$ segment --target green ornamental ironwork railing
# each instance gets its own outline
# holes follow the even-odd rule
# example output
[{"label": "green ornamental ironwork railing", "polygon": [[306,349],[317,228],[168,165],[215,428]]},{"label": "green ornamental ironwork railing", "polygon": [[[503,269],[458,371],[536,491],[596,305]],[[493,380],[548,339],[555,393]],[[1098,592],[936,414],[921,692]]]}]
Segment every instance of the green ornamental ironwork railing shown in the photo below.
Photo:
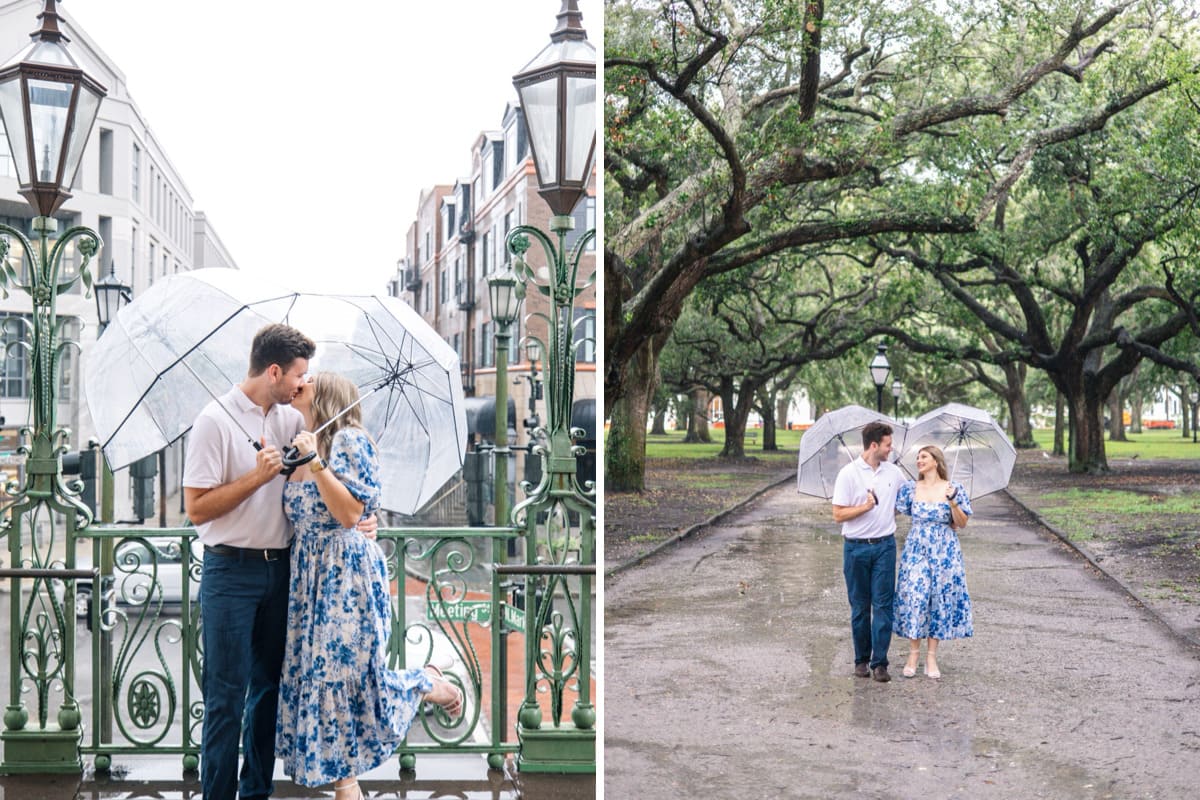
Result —
[{"label": "green ornamental ironwork railing", "polygon": [[[203,723],[201,625],[198,600],[202,571],[194,528],[92,528],[88,531],[92,563],[102,563],[106,543],[111,544],[112,562],[78,584],[74,598],[63,592],[63,607],[74,606],[91,633],[90,727],[80,752],[94,756],[97,770],[109,769],[117,755],[181,754],[185,770],[197,767]],[[523,533],[511,528],[381,529],[377,542],[385,556],[390,579],[394,581],[390,666],[400,668],[422,664],[449,651],[456,666],[447,675],[463,689],[468,700],[468,713],[452,722],[439,707],[429,707],[407,741],[397,747],[401,768],[412,768],[419,754],[437,752],[484,753],[495,768],[520,745],[508,740],[506,634],[526,630],[526,609],[510,603],[501,574],[481,556]],[[529,609],[530,614],[547,617],[546,609]],[[406,584],[416,584],[420,593],[406,593]]]}]

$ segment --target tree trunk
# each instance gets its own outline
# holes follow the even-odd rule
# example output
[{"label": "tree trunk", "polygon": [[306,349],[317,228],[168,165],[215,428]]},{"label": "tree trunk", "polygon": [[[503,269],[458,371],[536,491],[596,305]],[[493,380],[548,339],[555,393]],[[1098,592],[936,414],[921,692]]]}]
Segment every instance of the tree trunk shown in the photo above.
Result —
[{"label": "tree trunk", "polygon": [[605,440],[605,486],[608,491],[644,491],[646,427],[651,399],[653,395],[657,354],[647,342],[627,366],[626,394],[611,403],[610,427]]},{"label": "tree trunk", "polygon": [[763,417],[762,438],[762,451],[777,451],[780,449],[777,443],[777,426],[775,418],[773,414],[769,414]]},{"label": "tree trunk", "polygon": [[1127,441],[1123,419],[1123,411],[1124,405],[1120,385],[1110,394],[1109,411],[1110,420],[1109,431],[1109,441]]},{"label": "tree trunk", "polygon": [[777,399],[775,406],[775,421],[778,430],[790,430],[791,426],[789,417],[789,413],[792,397],[790,393],[785,393]]},{"label": "tree trunk", "polygon": [[650,433],[653,435],[666,435],[665,424],[665,420],[668,409],[664,406],[654,414],[653,421]]},{"label": "tree trunk", "polygon": [[1061,391],[1056,391],[1053,445],[1053,455],[1058,456],[1062,456],[1066,454],[1066,450],[1064,442],[1064,431],[1065,397]]},{"label": "tree trunk", "polygon": [[778,390],[771,390],[765,387],[760,392],[760,403],[762,414],[762,451],[775,451],[779,449],[777,443],[777,420],[775,414],[776,399],[778,395]]},{"label": "tree trunk", "polygon": [[1141,420],[1143,413],[1143,401],[1140,396],[1136,396],[1131,402],[1131,419],[1130,432],[1134,434],[1142,434],[1142,428]]},{"label": "tree trunk", "polygon": [[738,400],[734,403],[734,381],[730,378],[723,378],[721,392],[724,409],[725,427],[725,445],[719,456],[723,458],[745,458],[744,439],[747,419],[750,411],[753,407],[753,397],[758,387],[752,379],[744,379],[737,389]]},{"label": "tree trunk", "polygon": [[691,414],[687,435],[684,441],[690,443],[712,443],[712,437],[710,432],[708,415],[709,393],[704,387],[698,386],[692,388],[690,392]]},{"label": "tree trunk", "polygon": [[1019,449],[1028,449],[1036,447],[1033,435],[1033,430],[1030,418],[1030,410],[1027,397],[1022,387],[1020,391],[1008,397],[1008,406],[1011,419],[1010,430],[1013,436],[1015,447]]},{"label": "tree trunk", "polygon": [[1104,443],[1102,418],[1103,402],[1092,382],[1086,379],[1081,373],[1073,384],[1068,385],[1067,405],[1069,410],[1069,431],[1070,445],[1069,470],[1074,473],[1100,474],[1108,472]]}]

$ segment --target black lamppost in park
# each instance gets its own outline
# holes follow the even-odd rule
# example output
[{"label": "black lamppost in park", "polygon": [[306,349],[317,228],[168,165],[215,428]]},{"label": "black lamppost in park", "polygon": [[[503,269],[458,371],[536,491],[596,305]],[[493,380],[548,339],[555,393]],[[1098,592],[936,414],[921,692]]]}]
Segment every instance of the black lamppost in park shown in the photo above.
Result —
[{"label": "black lamppost in park", "polygon": [[877,346],[877,351],[869,364],[869,371],[873,382],[877,390],[877,411],[882,414],[883,391],[890,373],[890,365],[886,356],[887,345],[880,342]]},{"label": "black lamppost in park", "polygon": [[[75,693],[74,579],[93,576],[92,570],[75,570],[75,538],[92,522],[92,513],[80,498],[82,483],[64,481],[61,455],[70,449],[70,431],[57,426],[58,391],[64,350],[75,344],[63,340],[63,325],[57,314],[57,299],[80,282],[90,290],[89,262],[103,244],[96,232],[80,225],[59,233],[53,214],[67,198],[106,89],[83,71],[67,50],[54,0],[46,0],[32,42],[0,68],[0,123],[4,126],[20,193],[35,210],[30,229],[39,246],[14,226],[0,223],[0,264],[7,261],[13,240],[30,266],[21,272],[0,271],[0,288],[24,291],[32,300],[27,330],[32,414],[25,447],[25,473],[20,486],[9,486],[11,497],[0,509],[14,567],[0,571],[0,578],[11,580],[9,695],[4,715],[2,773],[81,772],[81,715]],[[76,269],[64,273],[63,260],[72,242],[81,259]],[[65,542],[65,564],[52,553]],[[56,580],[68,587],[62,596],[52,588]],[[52,722],[49,712],[54,701],[61,703]],[[42,533],[36,538],[25,533],[37,525]]]},{"label": "black lamppost in park", "polygon": [[892,393],[894,400],[893,418],[899,421],[898,406],[899,400],[903,391],[903,384],[898,378],[892,382]]}]

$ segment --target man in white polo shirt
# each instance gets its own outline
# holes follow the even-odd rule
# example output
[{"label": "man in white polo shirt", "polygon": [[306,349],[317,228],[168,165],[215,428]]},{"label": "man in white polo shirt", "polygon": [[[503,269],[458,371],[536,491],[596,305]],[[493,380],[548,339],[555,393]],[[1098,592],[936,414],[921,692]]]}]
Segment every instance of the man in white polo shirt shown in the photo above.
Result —
[{"label": "man in white polo shirt", "polygon": [[835,483],[832,499],[834,521],[842,524],[843,545],[843,569],[851,610],[851,621],[856,675],[882,682],[890,681],[887,656],[892,633],[894,596],[896,582],[895,499],[905,474],[888,460],[892,449],[892,428],[881,422],[871,422],[862,429],[863,454],[840,470]]},{"label": "man in white polo shirt", "polygon": [[[268,798],[273,789],[274,747],[279,681],[286,638],[292,529],[283,511],[282,451],[303,428],[303,416],[289,404],[304,387],[315,344],[295,328],[279,324],[263,327],[252,341],[249,373],[243,382],[204,408],[190,431],[183,484],[186,509],[205,548],[200,597],[204,648],[203,691],[205,707],[201,767],[204,800],[233,800],[240,790],[241,799]],[[238,738],[243,744],[244,762],[238,782]],[[248,436],[258,440],[257,451]]]}]

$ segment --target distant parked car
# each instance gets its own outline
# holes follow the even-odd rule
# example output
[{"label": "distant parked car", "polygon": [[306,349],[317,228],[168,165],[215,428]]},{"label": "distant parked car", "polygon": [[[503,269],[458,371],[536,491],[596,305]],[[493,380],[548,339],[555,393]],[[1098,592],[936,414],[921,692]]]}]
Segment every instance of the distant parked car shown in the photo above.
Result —
[{"label": "distant parked car", "polygon": [[[114,552],[113,596],[117,604],[128,611],[149,603],[152,609],[157,608],[160,597],[164,614],[179,614],[182,606],[184,578],[183,573],[182,554],[177,541],[123,539],[117,545]],[[83,578],[77,582],[75,609],[77,617],[90,619],[94,588],[92,580]],[[77,569],[92,569],[91,551],[89,547],[77,553]],[[199,581],[198,576],[190,588],[190,600],[196,602],[199,596]],[[193,564],[201,561],[199,544],[193,541]],[[147,546],[147,540],[154,548],[153,554]]]}]

